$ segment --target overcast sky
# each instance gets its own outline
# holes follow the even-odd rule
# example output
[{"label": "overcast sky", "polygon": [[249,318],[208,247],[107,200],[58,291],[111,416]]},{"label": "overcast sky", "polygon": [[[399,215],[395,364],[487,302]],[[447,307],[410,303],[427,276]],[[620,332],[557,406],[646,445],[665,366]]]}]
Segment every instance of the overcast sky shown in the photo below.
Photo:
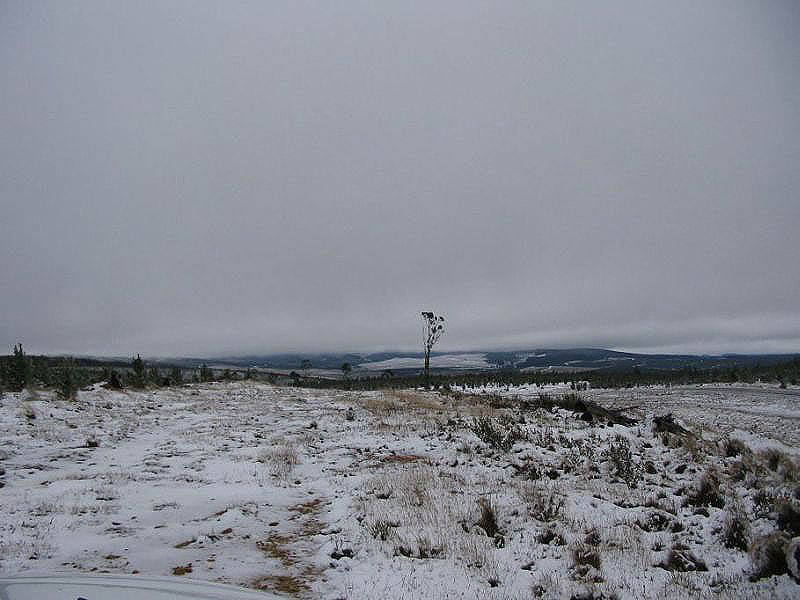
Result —
[{"label": "overcast sky", "polygon": [[450,325],[439,350],[586,346],[694,352],[800,351],[800,2],[609,2],[106,2],[94,2],[1,2],[0,7],[0,352],[20,340],[30,352],[89,354],[208,355],[236,353],[420,348],[420,310],[442,311]]}]

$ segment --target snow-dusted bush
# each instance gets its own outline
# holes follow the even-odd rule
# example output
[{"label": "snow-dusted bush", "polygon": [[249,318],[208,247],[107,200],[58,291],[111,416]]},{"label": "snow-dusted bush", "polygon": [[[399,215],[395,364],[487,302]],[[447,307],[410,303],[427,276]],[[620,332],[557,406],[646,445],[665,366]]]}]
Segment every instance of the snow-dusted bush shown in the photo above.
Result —
[{"label": "snow-dusted bush", "polygon": [[800,583],[800,537],[796,537],[790,541],[786,548],[786,558],[788,571],[797,582]]},{"label": "snow-dusted bush", "polygon": [[79,388],[79,384],[77,378],[77,373],[72,359],[65,359],[62,364],[58,372],[58,378],[57,395],[63,400],[69,401],[74,400]]},{"label": "snow-dusted bush", "polygon": [[783,453],[779,450],[774,448],[770,448],[759,453],[759,458],[764,462],[770,471],[777,472],[780,465],[790,459]]},{"label": "snow-dusted bush", "polygon": [[733,438],[726,437],[722,440],[721,447],[723,456],[730,458],[751,454],[750,450],[741,440]]},{"label": "snow-dusted bush", "polygon": [[800,463],[789,458],[786,456],[780,467],[780,474],[784,482],[789,483],[794,483],[800,481]]},{"label": "snow-dusted bush", "polygon": [[785,550],[789,542],[788,536],[782,532],[776,532],[763,536],[755,540],[749,552],[751,563],[751,571],[750,580],[754,581],[774,575],[781,575],[787,573],[787,566]]},{"label": "snow-dusted bush", "polygon": [[767,516],[771,513],[778,498],[777,493],[773,490],[762,489],[757,490],[752,496],[753,509],[753,513],[756,518],[762,518]]},{"label": "snow-dusted bush", "polygon": [[800,509],[797,504],[788,498],[781,498],[775,503],[776,520],[780,529],[785,532],[791,537],[800,536]]},{"label": "snow-dusted bush", "polygon": [[19,411],[20,416],[30,422],[36,419],[37,415],[36,411],[31,403],[25,400],[21,405]]},{"label": "snow-dusted bush", "polygon": [[712,506],[718,508],[723,508],[725,504],[725,498],[720,488],[721,480],[719,472],[713,468],[709,468],[702,476],[699,481],[689,492],[686,498],[686,503],[691,506],[700,507]]},{"label": "snow-dusted bush", "polygon": [[283,479],[289,476],[300,461],[299,455],[294,445],[290,444],[280,443],[273,447],[263,450],[259,456],[258,460],[268,466],[271,474]]},{"label": "snow-dusted bush", "polygon": [[739,502],[734,502],[727,509],[723,525],[722,536],[722,542],[726,547],[746,551],[749,545],[750,537],[750,524],[743,508]]},{"label": "snow-dusted bush", "polygon": [[599,571],[601,567],[601,558],[598,550],[596,547],[583,543],[579,543],[572,547],[571,554],[573,562],[575,567],[590,566]]},{"label": "snow-dusted bush", "polygon": [[543,483],[525,482],[518,487],[518,492],[521,498],[527,506],[531,516],[538,520],[546,523],[556,520],[563,516],[565,503],[565,495],[559,486]]},{"label": "snow-dusted bush", "polygon": [[392,533],[392,528],[397,526],[397,524],[392,522],[387,519],[378,518],[366,524],[367,530],[374,539],[378,539],[382,541],[387,541]]},{"label": "snow-dusted bush", "polygon": [[637,464],[634,460],[628,440],[624,436],[617,435],[606,450],[603,456],[610,462],[612,474],[622,480],[630,488],[636,488],[641,477],[641,466]]},{"label": "snow-dusted bush", "polygon": [[496,510],[491,501],[485,498],[479,498],[478,503],[481,510],[481,515],[479,519],[475,524],[481,528],[485,532],[488,537],[494,537],[501,534],[500,528],[497,521]]},{"label": "snow-dusted bush", "polygon": [[699,463],[703,462],[704,458],[707,453],[706,445],[700,437],[690,434],[681,436],[681,446],[686,453],[690,456],[693,461]]},{"label": "snow-dusted bush", "polygon": [[516,423],[510,417],[506,417],[495,420],[488,417],[481,417],[479,418],[474,418],[471,428],[478,438],[491,447],[504,452],[510,451],[514,444],[518,441],[525,439],[525,434],[521,427]]},{"label": "snow-dusted bush", "polygon": [[708,569],[705,563],[693,553],[689,549],[685,544],[677,543],[672,546],[665,561],[659,566],[669,571],[684,572],[707,571]]}]

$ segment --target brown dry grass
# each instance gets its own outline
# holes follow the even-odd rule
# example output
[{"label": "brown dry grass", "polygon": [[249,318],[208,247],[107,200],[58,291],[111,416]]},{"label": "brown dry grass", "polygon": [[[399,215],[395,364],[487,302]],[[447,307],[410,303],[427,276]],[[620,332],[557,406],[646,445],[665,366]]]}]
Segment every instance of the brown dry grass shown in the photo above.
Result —
[{"label": "brown dry grass", "polygon": [[320,498],[316,498],[316,499],[303,503],[290,507],[289,510],[295,512],[302,514],[308,514],[317,511],[319,506],[324,502]]},{"label": "brown dry grass", "polygon": [[184,566],[178,566],[173,568],[172,573],[174,575],[179,576],[190,573],[193,571],[191,562]]},{"label": "brown dry grass", "polygon": [[387,390],[382,392],[383,401],[388,404],[395,406],[397,410],[408,411],[429,412],[433,411],[440,412],[445,409],[438,395],[430,393],[411,390]]},{"label": "brown dry grass", "polygon": [[381,463],[388,464],[403,464],[415,462],[428,462],[427,458],[423,456],[417,455],[398,455],[394,454],[384,456],[379,459]]},{"label": "brown dry grass", "polygon": [[379,418],[386,418],[394,415],[400,411],[402,407],[397,402],[382,395],[380,396],[370,396],[359,399],[361,406],[366,410]]},{"label": "brown dry grass", "polygon": [[310,587],[303,576],[285,575],[270,575],[257,578],[251,582],[250,587],[264,591],[271,591],[286,594],[292,596],[298,596],[310,591]]},{"label": "brown dry grass", "polygon": [[301,559],[291,548],[292,544],[302,538],[319,535],[324,528],[324,524],[316,518],[316,514],[325,503],[323,499],[317,498],[293,506],[288,509],[296,515],[289,519],[304,518],[299,532],[287,534],[273,533],[263,540],[257,542],[257,546],[266,556],[278,560],[287,572],[262,576],[251,581],[249,587],[265,591],[269,591],[294,597],[310,597],[311,583],[319,578],[321,571],[312,565],[303,565]]},{"label": "brown dry grass", "polygon": [[302,528],[298,534],[298,537],[312,537],[320,534],[324,530],[325,525],[315,517],[312,517],[303,522]]},{"label": "brown dry grass", "polygon": [[287,567],[294,565],[297,561],[295,557],[288,546],[292,539],[288,536],[275,533],[270,535],[266,540],[258,541],[256,547],[270,557],[281,561],[282,564]]},{"label": "brown dry grass", "polygon": [[262,450],[257,459],[260,462],[264,463],[268,468],[271,474],[283,479],[287,479],[294,469],[300,462],[300,457],[294,445],[290,442],[284,442],[280,439],[274,439],[272,447]]}]

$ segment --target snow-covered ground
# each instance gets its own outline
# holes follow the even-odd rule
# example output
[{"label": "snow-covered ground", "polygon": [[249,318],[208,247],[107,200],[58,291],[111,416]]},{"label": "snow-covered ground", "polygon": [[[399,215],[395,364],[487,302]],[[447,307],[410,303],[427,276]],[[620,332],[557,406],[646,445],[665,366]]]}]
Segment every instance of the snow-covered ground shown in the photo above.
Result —
[{"label": "snow-covered ground", "polygon": [[[266,597],[332,598],[565,598],[590,593],[607,598],[797,598],[800,588],[787,574],[749,581],[752,565],[747,553],[723,546],[722,536],[731,513],[746,513],[751,541],[776,529],[775,515],[760,508],[765,489],[774,501],[796,502],[800,397],[767,387],[696,387],[585,392],[608,406],[637,406],[641,424],[632,427],[591,425],[562,410],[518,409],[514,397],[537,399],[539,392],[564,393],[566,388],[507,388],[486,390],[508,398],[508,403],[465,394],[443,395],[432,392],[339,392],[280,387],[251,382],[231,382],[147,391],[111,391],[98,386],[80,393],[76,402],[57,401],[49,392],[5,393],[0,412],[0,573],[4,575],[76,572],[169,576],[227,583],[263,590]],[[699,436],[688,442],[652,433],[652,415],[671,412]],[[724,508],[689,502],[704,472],[718,473]],[[671,552],[676,561],[696,559],[706,571],[666,570]],[[520,436],[508,449],[489,443],[491,429]],[[728,457],[726,439],[744,440],[745,451]]]},{"label": "snow-covered ground", "polygon": [[[463,354],[455,354],[435,355],[430,357],[430,367],[436,369],[490,369],[495,367],[487,361],[485,353],[467,353]],[[378,370],[421,369],[421,361],[420,357],[397,357],[386,360],[360,363],[357,367],[367,370]]]}]

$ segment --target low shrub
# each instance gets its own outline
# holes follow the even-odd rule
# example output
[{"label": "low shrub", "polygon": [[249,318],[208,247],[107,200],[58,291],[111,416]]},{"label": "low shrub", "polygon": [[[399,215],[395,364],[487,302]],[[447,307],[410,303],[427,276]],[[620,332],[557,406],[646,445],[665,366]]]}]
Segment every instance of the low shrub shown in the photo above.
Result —
[{"label": "low shrub", "polygon": [[763,518],[769,516],[778,499],[777,493],[773,490],[759,489],[754,493],[752,498],[753,508],[753,513],[756,518]]},{"label": "low shrub", "polygon": [[75,399],[79,386],[78,378],[73,359],[64,359],[58,373],[58,378],[57,393],[60,399],[70,401]]},{"label": "low shrub", "polygon": [[777,472],[782,465],[787,462],[791,463],[791,459],[778,449],[770,448],[759,453],[759,457],[770,471]]},{"label": "low shrub", "polygon": [[703,474],[698,483],[688,494],[686,498],[687,505],[698,507],[711,506],[718,508],[723,508],[725,504],[725,499],[720,489],[720,477],[718,472],[714,469],[710,468]]},{"label": "low shrub", "polygon": [[550,526],[539,534],[536,539],[540,544],[562,546],[566,543],[564,536]]},{"label": "low shrub", "polygon": [[750,580],[755,581],[775,575],[781,575],[787,573],[787,565],[785,551],[789,539],[784,532],[775,532],[768,535],[762,536],[755,540],[749,552],[751,563],[751,571]]},{"label": "low shrub", "polygon": [[730,463],[727,468],[729,476],[733,481],[740,482],[753,482],[759,478],[759,474],[764,470],[758,466],[748,454]]},{"label": "low shrub", "polygon": [[521,427],[509,417],[502,418],[495,421],[488,417],[473,418],[473,423],[470,428],[478,438],[491,447],[504,452],[510,451],[514,444],[518,441],[525,439],[525,434]]},{"label": "low shrub", "polygon": [[733,438],[729,438],[725,437],[722,442],[722,450],[724,457],[731,458],[744,455],[749,454],[749,449],[741,440]]},{"label": "low shrub", "polygon": [[596,529],[590,529],[586,534],[584,540],[584,544],[591,546],[599,546],[602,540],[599,531]]},{"label": "low shrub", "polygon": [[565,497],[559,488],[553,485],[531,483],[521,486],[519,492],[521,497],[528,507],[530,515],[536,519],[543,522],[549,522],[554,521],[563,516],[565,503]]},{"label": "low shrub", "polygon": [[271,474],[283,478],[288,477],[300,461],[298,452],[294,446],[289,444],[279,444],[271,448],[264,450],[258,457],[259,462],[263,462],[269,467]]},{"label": "low shrub", "polygon": [[572,550],[572,558],[575,566],[588,565],[600,571],[601,566],[601,558],[599,552],[596,547],[590,546],[579,542]]},{"label": "low shrub", "polygon": [[384,519],[376,519],[376,520],[366,525],[367,530],[374,539],[378,539],[382,541],[387,541],[391,535],[394,524],[388,520]]},{"label": "low shrub", "polygon": [[782,498],[775,503],[775,511],[777,516],[776,521],[780,529],[792,537],[800,536],[800,511],[797,505],[788,498]]},{"label": "low shrub", "polygon": [[641,477],[641,466],[634,461],[629,442],[625,437],[617,435],[603,455],[610,462],[613,475],[624,481],[629,488],[636,488]]},{"label": "low shrub", "polygon": [[475,524],[483,529],[488,537],[494,537],[498,534],[501,533],[497,521],[495,508],[490,501],[484,498],[480,498],[478,501],[481,511],[481,515],[479,520]]},{"label": "low shrub", "polygon": [[800,481],[800,464],[796,461],[792,460],[787,457],[783,462],[780,469],[780,473],[782,478],[785,483],[792,483]]},{"label": "low shrub", "polygon": [[708,570],[706,564],[692,553],[684,544],[676,543],[671,548],[665,561],[658,565],[666,570],[678,572],[704,572]]},{"label": "low shrub", "polygon": [[748,550],[750,539],[750,524],[743,508],[738,502],[730,506],[726,512],[723,524],[722,537],[722,541],[725,546],[732,549],[738,549],[744,551]]}]

